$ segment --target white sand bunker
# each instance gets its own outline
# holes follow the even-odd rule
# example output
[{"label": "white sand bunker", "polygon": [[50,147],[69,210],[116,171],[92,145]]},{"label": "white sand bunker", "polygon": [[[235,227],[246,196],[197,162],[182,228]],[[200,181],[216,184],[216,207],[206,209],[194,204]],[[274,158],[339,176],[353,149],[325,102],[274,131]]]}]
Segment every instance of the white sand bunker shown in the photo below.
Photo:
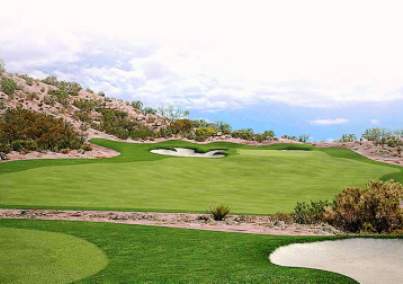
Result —
[{"label": "white sand bunker", "polygon": [[278,248],[269,257],[271,262],[278,265],[293,267],[300,267],[313,268],[330,271],[346,275],[356,280],[361,283],[403,283],[403,239],[357,239],[352,239],[329,241],[325,241],[301,244],[294,244]]},{"label": "white sand bunker", "polygon": [[225,156],[224,154],[225,154],[224,150],[215,150],[204,153],[199,153],[192,149],[180,148],[174,148],[174,150],[162,149],[157,149],[151,150],[151,152],[156,154],[172,156],[189,157],[210,158],[221,158]]}]

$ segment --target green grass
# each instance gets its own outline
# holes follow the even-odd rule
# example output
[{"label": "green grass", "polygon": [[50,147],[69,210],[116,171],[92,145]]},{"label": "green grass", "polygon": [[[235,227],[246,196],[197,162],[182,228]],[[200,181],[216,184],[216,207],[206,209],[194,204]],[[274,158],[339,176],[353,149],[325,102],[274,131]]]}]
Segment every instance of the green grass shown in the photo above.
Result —
[{"label": "green grass", "polygon": [[[259,214],[291,211],[297,201],[331,199],[347,185],[364,185],[368,180],[390,176],[401,181],[403,176],[403,168],[379,163],[369,160],[349,150],[332,148],[328,149],[313,148],[309,145],[295,145],[283,144],[261,147],[256,147],[227,143],[213,143],[206,145],[198,145],[180,141],[172,141],[156,144],[130,144],[97,139],[92,142],[118,150],[122,154],[116,158],[96,160],[36,160],[5,163],[0,165],[0,207],[64,208],[89,209],[175,211],[205,211],[213,205],[221,203],[229,205],[233,212]],[[187,147],[203,151],[211,149],[226,149],[228,155],[221,159],[211,159],[168,157],[150,153],[151,148]]]},{"label": "green grass", "polygon": [[[19,220],[0,220],[0,232],[7,228],[30,229],[63,233],[91,242],[100,248],[108,258],[108,264],[103,270],[75,283],[354,283],[354,281],[344,276],[328,272],[309,269],[280,267],[270,263],[267,256],[278,247],[295,242],[317,241],[325,239],[317,237],[296,237],[270,236],[234,233],[228,233],[154,227],[146,226],[98,223],[47,221]],[[21,265],[28,270],[41,265],[35,263],[36,259],[21,257],[15,258],[19,255],[22,245],[11,245],[6,257],[0,257],[0,272],[4,265],[9,266],[7,257],[12,256],[15,260],[14,265]],[[36,253],[39,260],[52,257],[54,253],[50,241],[50,249],[41,251],[37,250],[28,253],[32,256]],[[9,277],[14,274],[15,279],[26,272],[21,269],[13,268],[8,273]],[[2,281],[0,273],[0,283],[10,283],[10,277]],[[66,248],[75,250],[74,246],[66,242]],[[86,261],[90,264],[94,259],[89,255]],[[45,283],[57,283],[50,278]],[[18,231],[14,231],[18,238],[22,238]],[[12,243],[13,239],[6,239],[7,243]],[[77,266],[86,265],[79,262]],[[40,271],[48,269],[39,267]],[[12,230],[8,238],[12,238]],[[34,239],[27,237],[30,242]],[[4,245],[3,238],[0,243]]]},{"label": "green grass", "polygon": [[0,225],[0,283],[69,283],[89,276],[98,272],[107,266],[107,259],[104,253],[98,247],[91,243],[82,239],[67,234],[25,229],[6,228]]}]

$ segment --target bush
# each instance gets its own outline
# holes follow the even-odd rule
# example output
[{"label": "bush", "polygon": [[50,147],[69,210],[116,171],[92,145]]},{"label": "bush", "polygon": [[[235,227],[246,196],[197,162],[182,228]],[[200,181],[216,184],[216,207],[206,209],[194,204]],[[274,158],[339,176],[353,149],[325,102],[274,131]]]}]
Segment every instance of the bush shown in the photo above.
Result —
[{"label": "bush", "polygon": [[100,103],[96,100],[92,100],[78,99],[80,100],[75,100],[73,103],[73,105],[81,110],[86,111],[94,111],[95,109],[99,104]]},{"label": "bush", "polygon": [[171,127],[173,133],[176,134],[181,133],[185,133],[185,134],[190,132],[192,128],[192,122],[188,119],[178,119],[171,123],[170,127]]},{"label": "bush", "polygon": [[226,216],[230,213],[230,208],[226,206],[222,205],[220,205],[210,209],[210,213],[216,221],[220,221],[224,220]]},{"label": "bush", "polygon": [[366,188],[347,188],[337,196],[332,207],[327,209],[324,215],[324,219],[331,224],[344,230],[352,232],[366,231],[368,230],[380,233],[383,232],[390,232],[396,230],[401,230],[403,227],[403,210],[400,206],[400,203],[403,198],[403,186],[399,183],[391,180],[386,182],[378,181],[369,182]]},{"label": "bush", "polygon": [[11,79],[7,78],[3,78],[1,81],[1,90],[8,95],[11,96],[13,95],[17,88],[17,85],[15,81]]},{"label": "bush", "polygon": [[10,145],[10,147],[18,151],[25,150],[48,150],[57,151],[65,148],[76,149],[80,148],[83,142],[82,138],[75,132],[71,125],[67,123],[62,119],[58,119],[48,115],[34,112],[20,108],[8,109],[0,119],[0,143]]},{"label": "bush", "polygon": [[8,144],[4,143],[0,143],[0,152],[6,153],[6,154],[10,152],[11,150],[11,146]]},{"label": "bush", "polygon": [[298,202],[294,210],[293,216],[296,223],[303,224],[314,224],[322,222],[326,207],[330,206],[330,203],[327,201],[311,201],[310,203],[302,202]]},{"label": "bush", "polygon": [[198,141],[203,141],[210,137],[214,135],[216,135],[217,132],[215,128],[211,127],[198,127],[195,132],[197,142]]},{"label": "bush", "polygon": [[129,132],[129,137],[133,138],[134,139],[138,139],[138,138],[142,139],[151,138],[155,136],[154,132],[146,127],[138,126],[137,128]]},{"label": "bush", "polygon": [[32,86],[34,82],[34,79],[26,74],[23,74],[19,76],[24,79],[27,85]]},{"label": "bush", "polygon": [[65,90],[61,89],[56,89],[58,90],[52,90],[48,92],[49,95],[54,98],[54,99],[65,107],[67,107],[69,103],[69,99],[68,101],[69,95]]},{"label": "bush", "polygon": [[232,137],[236,138],[240,138],[246,140],[253,140],[255,134],[254,133],[253,129],[247,128],[249,129],[240,129],[232,132]]},{"label": "bush", "polygon": [[47,84],[52,85],[58,88],[60,92],[61,91],[62,91],[68,94],[68,95],[77,96],[79,92],[82,88],[81,85],[75,82],[62,81],[58,81],[57,77],[53,76],[49,76],[43,80],[41,81]]},{"label": "bush", "polygon": [[91,144],[87,143],[84,143],[81,147],[82,150],[87,151],[91,151],[92,149],[92,148]]}]

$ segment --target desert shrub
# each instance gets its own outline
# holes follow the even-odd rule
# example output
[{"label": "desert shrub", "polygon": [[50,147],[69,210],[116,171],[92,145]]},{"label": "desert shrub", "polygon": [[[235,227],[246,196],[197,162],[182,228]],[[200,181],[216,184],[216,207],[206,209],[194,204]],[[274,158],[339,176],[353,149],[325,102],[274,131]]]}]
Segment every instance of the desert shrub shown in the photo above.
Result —
[{"label": "desert shrub", "polygon": [[230,213],[230,208],[224,205],[219,205],[215,207],[214,207],[209,210],[210,214],[213,216],[214,220],[219,221],[220,221],[224,220],[226,216]]},{"label": "desert shrub", "polygon": [[73,101],[73,105],[75,106],[81,110],[87,111],[91,111],[95,110],[95,109],[99,104],[100,103],[96,100],[90,100],[81,99]]},{"label": "desert shrub", "polygon": [[197,142],[198,141],[203,141],[210,137],[214,135],[216,135],[217,132],[215,128],[211,127],[198,127],[195,132]]},{"label": "desert shrub", "polygon": [[20,77],[24,79],[27,85],[32,86],[34,82],[34,79],[26,74],[21,74],[23,75],[19,75]]},{"label": "desert shrub", "polygon": [[168,137],[172,135],[173,133],[172,134],[172,129],[168,127],[163,127],[159,129],[158,134],[159,137]]},{"label": "desert shrub", "polygon": [[241,129],[233,131],[231,135],[235,138],[240,138],[246,140],[253,140],[255,134],[254,133],[253,129],[247,128],[249,129]]},{"label": "desert shrub", "polygon": [[15,81],[11,79],[7,78],[3,78],[1,81],[1,91],[2,91],[8,95],[11,96],[13,95],[17,88],[17,85]]},{"label": "desert shrub", "polygon": [[324,215],[326,221],[335,226],[347,231],[354,232],[368,230],[376,232],[390,232],[394,230],[402,229],[403,223],[403,212],[400,203],[403,198],[403,186],[399,183],[392,180],[387,182],[379,181],[372,181],[364,188],[347,188],[337,196],[332,207],[327,209]]},{"label": "desert shrub", "polygon": [[52,90],[47,93],[52,97],[58,102],[65,107],[67,107],[69,104],[69,95],[65,90],[61,89],[55,89],[57,90]]},{"label": "desert shrub", "polygon": [[47,105],[54,106],[56,102],[56,99],[52,96],[45,96],[43,102]]},{"label": "desert shrub", "polygon": [[386,141],[386,144],[390,147],[397,147],[401,145],[403,145],[403,143],[400,137],[392,135],[387,137],[385,143]]},{"label": "desert shrub", "polygon": [[270,217],[272,222],[277,222],[281,221],[287,224],[291,224],[295,221],[294,216],[294,215],[290,213],[286,213],[276,212],[278,213],[271,214]]},{"label": "desert shrub", "polygon": [[171,123],[170,126],[172,130],[172,133],[176,134],[181,133],[187,133],[191,131],[192,129],[192,122],[188,119],[178,119]]},{"label": "desert shrub", "polygon": [[91,116],[89,111],[81,110],[79,110],[74,113],[74,117],[81,121],[85,123],[90,123],[91,121]]},{"label": "desert shrub", "polygon": [[105,108],[101,108],[98,110],[102,115],[99,129],[107,133],[114,135],[122,139],[128,139],[130,131],[134,130],[136,126],[136,123],[132,121],[128,118],[128,113],[114,109]]},{"label": "desert shrub", "polygon": [[13,149],[24,150],[50,150],[57,151],[64,148],[77,149],[82,145],[83,140],[74,130],[71,125],[67,123],[62,119],[58,119],[54,117],[20,108],[8,109],[0,120],[0,143],[10,145]]},{"label": "desert shrub", "polygon": [[131,105],[134,109],[141,110],[142,110],[143,106],[143,103],[141,101],[137,100],[132,102],[131,101]]},{"label": "desert shrub", "polygon": [[6,143],[0,143],[0,152],[7,153],[8,153],[12,150],[10,145]]},{"label": "desert shrub", "polygon": [[38,149],[38,145],[35,140],[29,139],[27,140],[15,140],[11,142],[11,146],[12,150],[17,151],[34,151]]},{"label": "desert shrub", "polygon": [[357,138],[355,134],[343,134],[339,140],[339,142],[345,143],[348,142],[353,142],[357,140]]},{"label": "desert shrub", "polygon": [[53,76],[49,76],[43,80],[41,81],[43,82],[50,85],[57,87],[59,90],[64,92],[68,94],[69,95],[76,96],[82,88],[81,85],[75,82],[61,81],[58,80],[57,77]]},{"label": "desert shrub", "polygon": [[137,127],[129,132],[129,137],[136,139],[140,138],[141,139],[150,138],[155,136],[153,131],[147,128],[148,127],[141,126],[137,126]]},{"label": "desert shrub", "polygon": [[84,143],[81,147],[82,150],[87,151],[91,151],[92,149],[92,148],[91,144],[87,143]]},{"label": "desert shrub", "polygon": [[39,98],[38,94],[34,93],[28,93],[27,95],[27,99],[31,101],[35,99],[38,99]]},{"label": "desert shrub", "polygon": [[157,110],[153,108],[149,107],[145,107],[143,110],[143,113],[146,114],[157,114]]},{"label": "desert shrub", "polygon": [[330,206],[330,203],[327,201],[311,201],[310,203],[304,202],[298,202],[294,209],[293,217],[294,217],[295,222],[302,224],[313,224],[322,222],[326,207]]}]

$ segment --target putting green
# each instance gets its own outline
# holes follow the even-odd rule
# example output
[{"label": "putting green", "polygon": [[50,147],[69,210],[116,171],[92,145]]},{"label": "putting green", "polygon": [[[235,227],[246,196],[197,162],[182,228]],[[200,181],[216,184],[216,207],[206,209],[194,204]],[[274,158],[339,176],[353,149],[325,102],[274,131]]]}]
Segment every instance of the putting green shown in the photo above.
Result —
[{"label": "putting green", "polygon": [[79,238],[61,233],[56,233],[43,231],[9,228],[2,227],[0,231],[0,283],[69,283],[87,277],[96,273],[102,269],[107,265],[107,259],[103,252],[95,245]]},{"label": "putting green", "polygon": [[[100,160],[19,161],[0,165],[0,176],[2,184],[0,191],[0,207],[54,207],[96,209],[173,211],[204,211],[215,204],[224,203],[230,206],[233,212],[244,213],[270,213],[291,211],[297,201],[302,201],[331,199],[346,186],[363,185],[371,179],[376,179],[388,175],[402,176],[401,169],[391,166],[370,161],[348,150],[342,149],[317,149],[307,145],[276,145],[268,147],[256,147],[227,143],[215,143],[203,146],[177,141],[154,144],[129,144],[96,139],[96,143],[113,148],[122,153],[119,157]],[[198,150],[227,149],[228,156],[221,159],[210,159],[171,157],[150,153],[150,149],[173,146],[198,148]],[[285,151],[283,149],[302,149]]]}]

